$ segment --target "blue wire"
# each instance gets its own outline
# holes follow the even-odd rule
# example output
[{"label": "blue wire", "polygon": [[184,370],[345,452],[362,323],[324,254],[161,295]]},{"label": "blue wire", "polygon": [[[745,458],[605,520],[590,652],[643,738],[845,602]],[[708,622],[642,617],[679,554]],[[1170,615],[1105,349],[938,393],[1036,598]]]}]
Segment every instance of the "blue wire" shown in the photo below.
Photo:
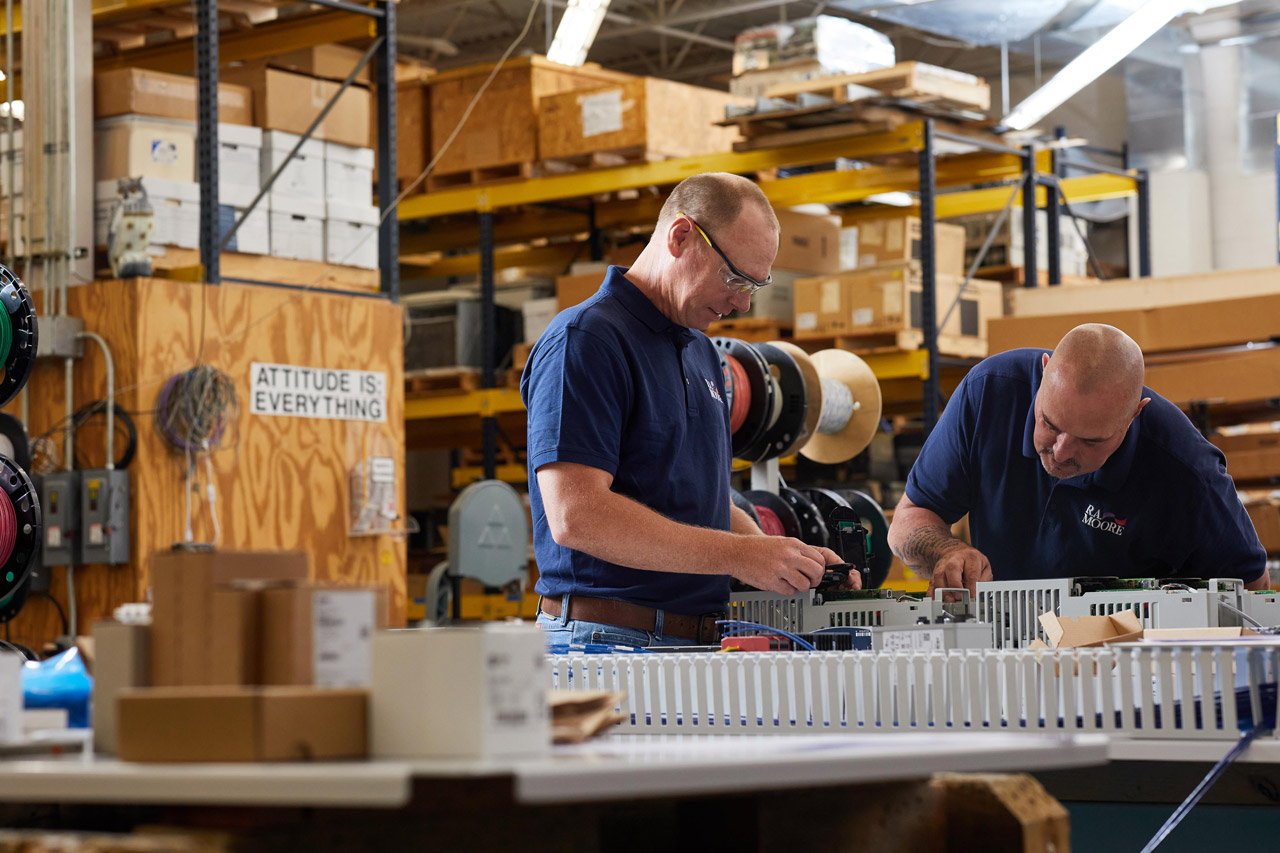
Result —
[{"label": "blue wire", "polygon": [[769,632],[788,638],[805,650],[817,652],[818,650],[814,645],[793,633],[767,625],[741,620],[717,620],[716,625],[732,626],[731,630],[734,634],[739,630],[753,630]]},{"label": "blue wire", "polygon": [[1257,730],[1252,728],[1244,732],[1237,743],[1213,768],[1174,812],[1143,849],[1141,853],[1151,853],[1163,842],[1198,803],[1203,796],[1227,770],[1229,766],[1250,744]]}]

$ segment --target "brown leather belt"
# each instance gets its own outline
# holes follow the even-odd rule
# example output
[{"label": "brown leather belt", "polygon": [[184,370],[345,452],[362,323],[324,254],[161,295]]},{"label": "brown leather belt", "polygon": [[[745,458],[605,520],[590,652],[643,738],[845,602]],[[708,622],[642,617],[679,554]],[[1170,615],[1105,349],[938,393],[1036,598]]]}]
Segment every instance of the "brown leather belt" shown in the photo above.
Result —
[{"label": "brown leather belt", "polygon": [[[657,618],[657,609],[616,600],[573,596],[569,600],[569,619],[596,622],[652,632],[656,632]],[[676,614],[664,610],[661,636],[692,639],[699,644],[719,644],[720,626],[715,624],[717,620],[725,618],[723,613],[711,613],[698,616]],[[554,617],[560,617],[562,613],[560,598],[544,597],[541,603],[541,610]]]}]

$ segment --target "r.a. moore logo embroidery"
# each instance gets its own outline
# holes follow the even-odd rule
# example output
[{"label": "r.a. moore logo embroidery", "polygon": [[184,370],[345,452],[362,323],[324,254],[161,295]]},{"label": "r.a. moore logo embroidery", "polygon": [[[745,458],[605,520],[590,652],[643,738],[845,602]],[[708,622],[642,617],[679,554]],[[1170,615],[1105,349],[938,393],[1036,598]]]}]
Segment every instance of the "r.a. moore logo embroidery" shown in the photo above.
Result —
[{"label": "r.a. moore logo embroidery", "polygon": [[1123,535],[1127,524],[1127,519],[1116,518],[1115,513],[1097,510],[1091,503],[1086,509],[1081,519],[1084,524],[1098,530],[1117,536]]}]

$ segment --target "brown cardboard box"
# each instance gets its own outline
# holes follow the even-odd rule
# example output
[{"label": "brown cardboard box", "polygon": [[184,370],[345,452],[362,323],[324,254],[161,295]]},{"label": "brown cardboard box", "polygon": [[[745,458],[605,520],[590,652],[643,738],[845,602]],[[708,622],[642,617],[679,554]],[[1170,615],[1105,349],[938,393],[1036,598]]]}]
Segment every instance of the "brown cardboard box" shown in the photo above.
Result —
[{"label": "brown cardboard box", "polygon": [[388,597],[386,587],[304,583],[264,590],[262,594],[262,683],[269,685],[311,685],[337,687],[364,687],[369,683],[370,645],[374,631],[387,626]]},{"label": "brown cardboard box", "polygon": [[211,605],[212,625],[217,627],[218,639],[209,650],[208,678],[205,683],[213,686],[256,685],[261,683],[261,585],[218,586],[211,592]]},{"label": "brown cardboard box", "polygon": [[[246,644],[254,641],[240,634],[228,635],[218,621],[232,608],[229,600],[222,600],[215,609],[215,590],[229,587],[238,580],[281,581],[306,579],[310,571],[307,554],[300,552],[207,551],[202,552],[169,551],[153,553],[150,563],[152,598],[151,684],[158,686],[208,685],[215,676],[215,659],[221,654],[236,655],[234,650],[214,650],[233,641]],[[225,674],[232,665],[225,661],[217,664],[218,672]]]},{"label": "brown cardboard box", "polygon": [[190,183],[196,179],[196,127],[194,123],[180,120],[130,115],[105,119],[95,123],[94,138],[94,171],[96,180],[104,181],[127,177],[145,177]]},{"label": "brown cardboard box", "polygon": [[1042,614],[1039,618],[1050,648],[1097,647],[1112,643],[1133,641],[1143,638],[1143,629],[1140,619],[1130,608],[1105,616],[1060,617],[1053,613]]},{"label": "brown cardboard box", "polygon": [[[919,265],[913,261],[841,273],[834,276],[800,279],[795,282],[795,332],[797,337],[882,335],[921,329],[921,283]],[[987,320],[999,316],[1002,309],[1002,289],[998,283],[972,280],[939,334],[952,339],[968,339],[971,346],[984,350]],[[937,319],[940,323],[959,293],[961,277],[939,275],[936,280]]]},{"label": "brown cardboard box", "polygon": [[556,277],[557,310],[561,311],[585,301],[597,291],[605,279],[603,273],[594,272],[581,274]]},{"label": "brown cardboard box", "polygon": [[1221,427],[1211,439],[1212,443],[1224,452],[1227,458],[1227,472],[1238,482],[1280,476],[1280,420],[1272,422],[1245,424]]},{"label": "brown cardboard box", "polygon": [[[858,223],[858,268],[911,260],[920,261],[922,252],[921,221],[917,216],[862,221]],[[965,232],[962,226],[938,222],[935,226],[935,269],[939,275],[962,276],[966,273],[964,266]]]},{"label": "brown cardboard box", "polygon": [[1280,385],[1280,347],[1263,347],[1170,355],[1146,359],[1145,384],[1176,405],[1183,406],[1194,401],[1231,405],[1265,401],[1274,398]]},{"label": "brown cardboard box", "polygon": [[[779,268],[802,272],[822,274],[839,272],[840,236],[842,225],[840,217],[809,214],[783,209],[775,211],[781,228],[779,250],[773,265]],[[722,246],[725,252],[732,258],[732,247]]]},{"label": "brown cardboard box", "polygon": [[1280,268],[1273,266],[1257,269],[1237,270],[1175,276],[1099,282],[1087,290],[1079,288],[1047,287],[1028,288],[1015,295],[1013,313],[1017,316],[1042,316],[1090,311],[1095,313],[1139,309],[1160,306],[1210,303],[1218,300],[1275,294],[1280,287]]},{"label": "brown cardboard box", "polygon": [[357,689],[325,689],[305,687],[177,687],[122,690],[118,699],[118,755],[121,760],[151,762],[290,761],[367,758],[368,752],[368,691]]},{"label": "brown cardboard box", "polygon": [[125,688],[146,687],[149,683],[149,626],[123,624],[101,620],[93,625],[92,636],[94,645],[92,722],[95,752],[111,755],[116,753],[117,746],[117,695]]},{"label": "brown cardboard box", "polygon": [[[222,77],[248,87],[253,91],[255,119],[259,127],[303,134],[319,112],[339,88],[339,83],[269,67],[266,63],[259,61],[239,67],[223,69]],[[314,138],[357,147],[370,147],[370,95],[367,89],[353,85],[347,89],[314,133]]]},{"label": "brown cardboard box", "polygon": [[[1083,304],[1076,313],[1046,316],[1021,316],[1004,318],[993,324],[990,333],[993,353],[1020,347],[1052,347],[1071,329],[1083,323],[1104,323],[1121,329],[1130,335],[1146,353],[1152,352],[1214,348],[1267,340],[1276,333],[1274,317],[1280,316],[1280,292],[1268,295],[1223,298],[1216,301],[1108,311],[1086,310]],[[1098,287],[1079,288],[1082,303],[1086,303],[1090,296],[1101,292]],[[1275,287],[1280,291],[1280,272]]]},{"label": "brown cardboard box", "polygon": [[1253,524],[1261,545],[1268,554],[1280,553],[1280,499],[1274,498],[1245,500],[1245,508]]},{"label": "brown cardboard box", "polygon": [[[266,60],[271,66],[311,76],[331,79],[341,83],[364,55],[364,50],[336,44],[323,44],[275,55]],[[432,73],[432,69],[423,63],[397,60],[395,76],[397,82],[420,78]],[[354,77],[354,82],[367,85],[373,81],[375,57]]]},{"label": "brown cardboard box", "polygon": [[[102,118],[131,114],[195,121],[197,117],[197,81],[192,77],[138,68],[122,68],[94,74],[94,117]],[[223,123],[253,125],[252,95],[247,87],[228,83],[218,83],[218,119]]]}]

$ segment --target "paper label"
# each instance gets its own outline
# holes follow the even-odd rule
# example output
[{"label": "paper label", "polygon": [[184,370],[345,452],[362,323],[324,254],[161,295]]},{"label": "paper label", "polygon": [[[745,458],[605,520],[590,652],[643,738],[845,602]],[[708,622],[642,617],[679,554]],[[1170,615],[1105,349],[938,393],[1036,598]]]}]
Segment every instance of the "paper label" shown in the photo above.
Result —
[{"label": "paper label", "polygon": [[620,131],[623,127],[622,116],[622,89],[617,89],[580,97],[582,134],[584,138],[602,134]]},{"label": "paper label", "polygon": [[874,310],[868,307],[864,307],[853,310],[852,317],[852,324],[855,326],[862,326],[871,325],[874,320]]},{"label": "paper label", "polygon": [[313,669],[315,685],[323,687],[367,687],[371,680],[370,669],[371,641],[375,626],[376,595],[370,590],[316,592],[313,597],[312,627]]},{"label": "paper label", "polygon": [[492,644],[485,657],[486,685],[488,699],[489,723],[493,732],[510,735],[522,732],[538,724],[547,713],[544,698],[544,661],[541,653],[530,656],[526,650],[513,647],[510,643]]},{"label": "paper label", "polygon": [[23,692],[21,684],[21,668],[24,660],[20,654],[6,650],[0,650],[0,743],[19,742],[23,737]]},{"label": "paper label", "polygon": [[371,458],[370,475],[371,482],[378,483],[395,484],[395,462],[393,458],[379,457]]},{"label": "paper label", "polygon": [[889,631],[882,633],[882,651],[903,652],[932,651],[945,651],[945,638],[943,629],[919,629],[915,630]]},{"label": "paper label", "polygon": [[813,312],[798,313],[795,318],[795,326],[797,330],[812,330],[817,328],[817,315]]},{"label": "paper label", "polygon": [[151,145],[151,158],[155,163],[167,165],[175,163],[178,159],[178,152],[176,143],[166,140],[152,140]]},{"label": "paper label", "polygon": [[840,308],[840,280],[828,280],[821,283],[820,292],[820,313],[827,314],[831,314],[838,313]]},{"label": "paper label", "polygon": [[49,526],[46,532],[46,546],[52,549],[56,549],[62,547],[62,535],[60,526]]},{"label": "paper label", "polygon": [[101,545],[105,542],[104,530],[104,526],[99,523],[89,524],[87,538],[90,545]]}]

